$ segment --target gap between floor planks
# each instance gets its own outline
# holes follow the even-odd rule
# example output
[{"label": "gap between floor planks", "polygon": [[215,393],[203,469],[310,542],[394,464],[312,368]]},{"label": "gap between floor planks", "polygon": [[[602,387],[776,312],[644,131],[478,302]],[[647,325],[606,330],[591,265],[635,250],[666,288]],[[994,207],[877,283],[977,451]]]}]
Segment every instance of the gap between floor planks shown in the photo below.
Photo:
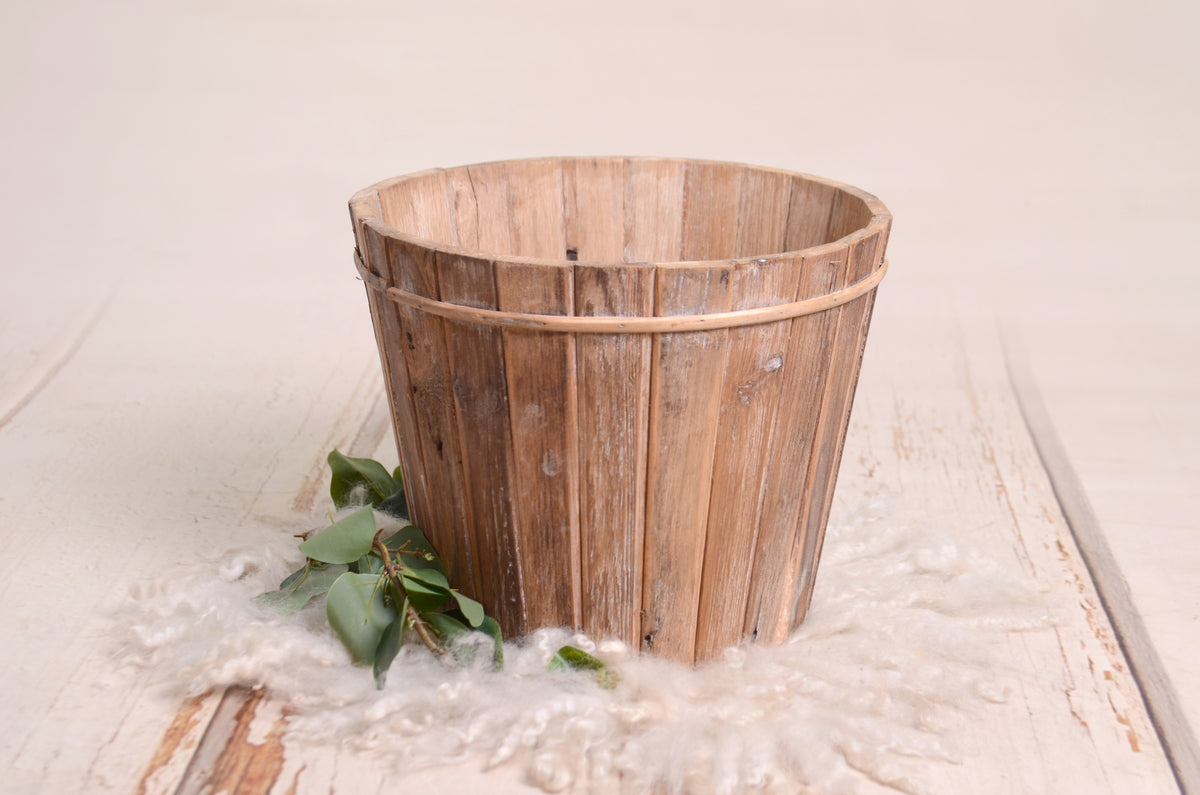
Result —
[{"label": "gap between floor planks", "polygon": [[[1002,333],[1009,383],[1045,472],[1112,624],[1180,788],[1185,793],[1200,792],[1195,741],[1143,625],[1084,493],[1046,412],[1019,343]],[[284,717],[278,717],[263,744],[248,743],[248,729],[265,697],[262,691],[230,686],[219,695],[209,694],[205,697],[219,699],[178,783],[171,791],[176,795],[223,791],[252,793],[267,792],[275,782],[264,778],[263,773],[278,772],[282,749],[279,743]],[[375,403],[346,451],[349,455],[368,456],[378,448],[389,426],[378,418],[386,413],[382,389],[376,391]],[[142,792],[146,782],[162,765],[151,765],[142,778]],[[170,753],[168,736],[159,750]],[[180,711],[195,710],[194,705],[184,704]]]},{"label": "gap between floor planks", "polygon": [[1127,582],[1114,556],[1084,488],[1059,437],[1039,391],[1026,350],[1017,331],[1005,328],[1001,333],[1009,383],[1052,490],[1090,576],[1141,694],[1145,707],[1166,754],[1177,783],[1184,794],[1200,793],[1200,750],[1193,731],[1181,707],[1178,695],[1163,665],[1134,601]]},{"label": "gap between floor planks", "polygon": [[[192,752],[179,782],[172,792],[176,795],[196,795],[207,792],[256,793],[269,791],[282,766],[283,749],[281,740],[286,713],[276,720],[262,744],[248,743],[248,729],[265,697],[263,691],[234,686],[224,689],[196,747]],[[375,389],[371,409],[344,452],[349,456],[364,457],[375,453],[390,428],[390,421],[381,384]],[[150,779],[172,754],[177,741],[165,735],[151,764],[143,774],[137,792],[145,792]],[[310,486],[310,482],[324,478],[324,458],[317,472],[306,479],[296,498],[296,510],[311,509],[316,493]],[[189,701],[179,712],[195,711],[195,706]],[[219,698],[214,692],[199,698]],[[272,771],[274,775],[263,777]]]}]

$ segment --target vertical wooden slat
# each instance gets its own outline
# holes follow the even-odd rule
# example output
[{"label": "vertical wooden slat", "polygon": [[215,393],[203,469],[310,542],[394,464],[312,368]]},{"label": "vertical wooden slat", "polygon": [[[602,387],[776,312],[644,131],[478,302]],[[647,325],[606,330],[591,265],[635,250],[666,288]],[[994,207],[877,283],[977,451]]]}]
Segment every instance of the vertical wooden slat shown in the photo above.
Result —
[{"label": "vertical wooden slat", "polygon": [[785,250],[792,251],[817,246],[831,241],[828,235],[834,198],[837,193],[835,188],[826,184],[804,180],[797,180],[793,186],[788,211],[788,223],[785,241]]},{"label": "vertical wooden slat", "polygon": [[[786,350],[786,323],[730,329],[712,479],[696,646],[697,659],[710,658],[726,646],[740,640],[744,623],[741,616],[748,594],[748,582],[757,531],[758,496],[767,464],[765,452],[772,426]],[[778,211],[786,207],[791,182],[781,175],[764,172],[741,173],[734,253],[776,252],[783,248],[786,216]],[[739,264],[732,277],[732,308],[739,309],[789,301],[794,296],[799,271],[790,260],[772,259]]]},{"label": "vertical wooden slat", "polygon": [[[648,335],[582,335],[576,338],[578,417],[581,615],[583,629],[595,637],[616,637],[634,645],[638,643],[643,545],[650,340]],[[624,246],[625,161],[619,159],[580,159],[564,163],[565,248],[568,255],[581,261],[574,269],[574,305],[577,316],[642,316],[652,313],[654,272],[650,266],[589,265],[585,262],[621,262]]]},{"label": "vertical wooden slat", "polygon": [[[596,638],[615,637],[635,646],[639,643],[646,470],[647,422],[649,392],[650,336],[641,334],[584,334],[577,337],[579,464],[579,491],[582,616],[584,630]],[[644,316],[652,313],[654,272],[651,266],[580,265],[575,268],[575,314],[595,316]]]},{"label": "vertical wooden slat", "polygon": [[[694,651],[695,621],[703,559],[703,541],[721,371],[724,363],[724,331],[654,335],[651,348],[644,548],[640,639],[643,647],[670,658],[691,661]],[[677,260],[683,249],[683,208],[686,165],[683,161],[631,159],[626,162],[624,260],[670,262]],[[658,315],[679,315],[728,310],[729,270],[661,265],[656,270],[653,312]],[[675,466],[678,461],[689,461],[688,467]]]},{"label": "vertical wooden slat", "polygon": [[[458,168],[446,172],[446,196],[450,221],[450,243],[469,251],[481,251],[479,244],[479,231],[480,221],[476,191],[469,168]],[[502,252],[486,249],[494,254],[507,253],[507,244]]]},{"label": "vertical wooden slat", "polygon": [[[775,479],[763,490],[744,634],[768,643],[779,643],[790,633],[792,596],[796,590],[802,563],[804,523],[800,521],[815,440],[834,339],[837,310],[792,319],[779,408],[767,455],[775,471]],[[846,249],[826,248],[804,256],[796,301],[827,294],[844,281],[846,270]]]},{"label": "vertical wooden slat", "polygon": [[[708,659],[741,640],[757,533],[761,488],[770,474],[777,474],[766,456],[787,361],[789,323],[773,323],[730,329],[717,441],[715,451],[696,647],[697,659]],[[780,209],[787,207],[790,184],[783,176],[762,171],[742,174],[735,241],[743,250],[778,251],[783,245],[785,229]],[[732,278],[733,310],[791,302],[797,292],[800,269],[794,258],[777,257],[738,263]]]},{"label": "vertical wooden slat", "polygon": [[[577,471],[577,416],[575,343],[568,334],[505,330],[503,334],[510,427],[516,453],[512,462],[513,520],[520,542],[517,549],[527,627],[579,624],[579,528]],[[565,251],[561,168],[550,160],[510,164],[510,191],[506,213],[513,255],[562,257]],[[574,288],[571,268],[565,266],[501,261],[495,264],[498,308],[527,312],[564,315],[573,314]]]},{"label": "vertical wooden slat", "polygon": [[[779,474],[767,453],[774,425],[781,384],[791,366],[788,348],[788,322],[731,329],[713,470],[696,650],[697,659],[707,659],[742,637],[759,523],[760,497],[763,487],[774,487]],[[787,212],[792,180],[776,172],[748,171],[741,173],[734,252],[739,256],[777,253],[785,248]],[[734,309],[793,301],[799,281],[799,266],[791,259],[772,258],[740,265],[733,275]]]},{"label": "vertical wooden slat", "polygon": [[684,178],[685,164],[681,161],[668,161],[631,158],[626,161],[625,176],[624,262],[671,262],[678,258],[681,250]]},{"label": "vertical wooden slat", "polygon": [[789,201],[793,180],[786,174],[768,171],[744,170],[739,176],[737,223],[733,256],[740,258],[766,257],[784,252],[787,229]]},{"label": "vertical wooden slat", "polygon": [[[817,441],[807,480],[806,497],[814,502],[801,509],[805,524],[801,557],[804,562],[790,618],[792,628],[802,622],[811,602],[816,570],[830,508],[846,430],[848,423],[875,295],[871,292],[837,309],[837,331],[820,419]],[[853,282],[871,273],[878,263],[886,244],[887,228],[880,232],[861,239],[850,248],[846,282]]]},{"label": "vertical wooden slat", "polygon": [[721,163],[689,162],[685,169],[682,244],[680,259],[685,261],[726,259],[733,257],[737,236],[737,215],[739,200],[739,168],[731,164]]},{"label": "vertical wooden slat", "polygon": [[870,210],[861,199],[843,191],[836,191],[829,202],[830,210],[829,223],[825,238],[830,242],[837,240],[868,225],[871,215]]},{"label": "vertical wooden slat", "polygon": [[[408,348],[404,359],[408,372],[410,397],[416,422],[416,435],[426,476],[426,499],[423,512],[420,506],[414,508],[414,518],[426,533],[447,565],[448,574],[460,582],[475,584],[473,544],[462,499],[463,487],[462,457],[443,324],[440,318],[394,304],[399,319],[401,344]],[[407,292],[437,298],[436,264],[433,250],[389,238],[386,247],[397,287]]]},{"label": "vertical wooden slat", "polygon": [[[487,325],[447,321],[447,350],[453,375],[452,388],[460,441],[469,532],[472,541],[475,578],[471,595],[484,602],[503,626],[515,627],[524,625],[519,572],[513,566],[517,558],[517,546],[512,519],[510,474],[513,455],[501,330]],[[498,305],[492,264],[489,260],[442,253],[437,257],[440,298],[467,306],[494,308]]]},{"label": "vertical wooden slat", "polygon": [[608,158],[567,161],[564,165],[565,247],[578,261],[620,263],[624,255],[625,187],[625,160]]},{"label": "vertical wooden slat", "polygon": [[[396,349],[396,342],[403,339],[405,335],[397,305],[369,286],[367,295],[376,335],[391,411],[405,490],[410,510],[415,516],[431,516],[429,487],[418,437],[417,418],[412,398],[412,388],[402,352]],[[364,248],[361,252],[367,265],[390,286],[395,284],[387,252],[387,240],[365,223],[362,227]]]},{"label": "vertical wooden slat", "polygon": [[[570,335],[504,330],[503,335],[511,432],[516,453],[512,462],[513,519],[520,541],[517,551],[528,627],[557,626],[568,616],[572,624],[579,625],[579,589],[576,401],[575,390],[575,345]],[[498,262],[496,270],[498,302],[501,309],[520,307],[525,311],[568,314],[574,300],[571,270],[557,266]]]},{"label": "vertical wooden slat", "polygon": [[[471,167],[467,169],[467,180],[476,212],[474,242],[479,251],[497,255],[513,254],[511,241],[509,207],[509,184],[506,164],[499,163]],[[460,218],[457,225],[460,240],[472,240],[469,216],[465,219]]]},{"label": "vertical wooden slat", "polygon": [[562,164],[555,160],[516,161],[509,164],[509,228],[511,240],[511,253],[516,256],[535,257],[565,261],[563,183]]},{"label": "vertical wooden slat", "polygon": [[[694,659],[697,614],[699,606],[714,449],[716,441],[727,330],[655,335],[652,347],[645,541],[641,636],[643,648],[669,658],[690,662]],[[730,305],[731,268],[662,266],[658,266],[655,293],[655,315],[682,315],[727,311]]]},{"label": "vertical wooden slat", "polygon": [[[419,178],[421,185],[408,192],[412,208],[413,234],[425,240],[443,244],[453,243],[452,223],[454,219],[450,211],[450,205],[448,185],[450,172],[438,169]],[[436,276],[428,277],[432,287],[436,290]],[[430,296],[436,297],[436,292]]]}]

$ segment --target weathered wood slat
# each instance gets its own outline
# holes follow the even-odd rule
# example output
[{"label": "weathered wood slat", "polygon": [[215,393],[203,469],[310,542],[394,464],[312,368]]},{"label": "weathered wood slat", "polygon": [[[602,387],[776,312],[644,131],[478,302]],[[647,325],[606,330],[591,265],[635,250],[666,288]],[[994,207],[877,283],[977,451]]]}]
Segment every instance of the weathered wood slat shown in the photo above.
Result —
[{"label": "weathered wood slat", "polygon": [[[458,434],[451,377],[445,365],[448,356],[442,320],[392,303],[390,310],[395,316],[396,339],[403,347],[391,347],[386,354],[391,360],[390,369],[394,374],[404,367],[407,383],[397,383],[407,391],[392,393],[391,400],[410,403],[411,408],[397,409],[397,413],[411,411],[415,433],[402,449],[406,472],[419,466],[411,459],[415,454],[424,473],[424,492],[416,494],[411,506],[414,517],[446,560],[448,573],[459,582],[474,583],[465,509],[461,495],[463,488],[462,454]],[[392,283],[404,290],[429,297],[437,297],[437,265],[433,250],[391,237],[382,242]]]},{"label": "weathered wood slat", "polygon": [[670,262],[680,257],[682,249],[683,198],[685,165],[683,161],[632,158],[626,161],[626,174],[624,204],[624,262]]},{"label": "weathered wood slat", "polygon": [[[576,623],[578,619],[579,568],[575,354],[574,340],[565,335],[548,335],[506,330],[503,335],[510,428],[518,452],[512,462],[514,524],[521,540],[517,547],[516,571],[497,572],[493,575],[520,578],[525,613],[523,622],[503,627],[508,634],[519,634],[535,626],[560,624],[566,606]],[[509,188],[507,217],[512,254],[528,256],[565,251],[561,168],[555,164],[537,162],[525,164],[521,177],[541,184],[542,190],[534,195]],[[571,269],[558,266],[497,262],[495,275],[499,308],[558,314],[573,313],[574,291]]]},{"label": "weathered wood slat", "polygon": [[514,161],[508,164],[508,215],[511,249],[507,252],[520,257],[535,257],[562,261],[566,259],[565,216],[562,162],[554,160]]},{"label": "weathered wood slat", "polygon": [[[429,489],[418,440],[417,416],[412,401],[399,397],[410,395],[412,390],[407,368],[402,361],[396,361],[389,356],[383,340],[402,338],[399,308],[369,287],[366,291],[385,384],[389,396],[396,396],[388,401],[409,507],[416,513],[426,515],[430,504]],[[357,245],[364,260],[377,268],[376,273],[391,285],[395,284],[390,271],[379,264],[388,262],[387,247],[384,237],[369,227],[365,220],[382,213],[381,196],[364,192],[357,195],[351,202],[351,214],[354,219]]]},{"label": "weathered wood slat", "polygon": [[[470,594],[495,608],[496,617],[507,626],[520,626],[520,583],[517,577],[488,575],[504,571],[517,554],[512,517],[510,477],[513,457],[502,333],[497,329],[477,324],[461,324],[448,321],[446,339],[466,498],[466,534],[463,541],[473,575]],[[438,253],[439,289],[443,299],[477,307],[498,308],[498,302],[491,260]]]},{"label": "weathered wood slat", "polygon": [[836,190],[833,186],[815,181],[806,181],[794,186],[790,195],[785,243],[785,250],[792,251],[820,245],[829,241],[828,235]]},{"label": "weathered wood slat", "polygon": [[[836,332],[818,423],[817,440],[806,477],[805,500],[800,515],[804,524],[801,574],[790,620],[793,628],[802,622],[811,602],[817,567],[843,447],[874,300],[873,292],[837,309]],[[886,240],[887,229],[854,243],[850,250],[845,281],[849,283],[869,272],[879,263]]]},{"label": "weathered wood slat", "polygon": [[[833,351],[837,313],[833,310],[793,320],[783,366],[781,392],[794,404],[805,408],[778,413],[766,455],[785,483],[763,492],[746,615],[744,633],[770,642],[781,642],[791,632],[791,598],[786,595],[795,593],[804,563],[803,522],[809,471],[819,424],[819,412]],[[846,277],[846,250],[829,248],[804,255],[797,295],[801,299],[830,292]]]},{"label": "weathered wood slat", "polygon": [[[507,329],[503,334],[511,434],[520,451],[513,459],[514,523],[519,533],[518,564],[526,613],[525,625],[505,629],[517,633],[531,627],[560,624],[567,605],[574,623],[579,623],[580,583],[578,491],[577,483],[576,354],[573,338]],[[518,305],[528,310],[569,314],[573,304],[574,292],[571,269],[529,264],[497,263],[496,276],[500,308]]]},{"label": "weathered wood slat", "polygon": [[[673,659],[690,659],[694,654],[709,504],[728,331],[656,334],[652,351],[644,573],[642,647]],[[660,266],[657,275],[655,313],[661,315],[722,311],[730,308],[732,268],[721,269]],[[687,466],[669,466],[671,461],[687,461]]]},{"label": "weathered wood slat", "polygon": [[682,245],[679,257],[682,261],[727,259],[733,257],[737,239],[736,222],[739,198],[739,169],[733,164],[690,162],[686,165],[683,190]]},{"label": "weathered wood slat", "polygon": [[[643,549],[644,545],[646,470],[651,342],[649,335],[581,335],[577,338],[578,428],[581,585],[583,629],[596,637],[615,637],[635,646],[640,642]],[[594,266],[580,264],[575,267],[576,315],[645,316],[653,311],[654,268],[648,265]]]},{"label": "weathered wood slat", "polygon": [[[791,323],[783,322],[729,329],[706,533],[703,576],[696,643],[696,659],[709,659],[742,640],[757,538],[762,494],[790,488],[789,478],[767,454],[777,411],[791,411],[790,396],[781,393]],[[742,173],[735,231],[735,253],[778,252],[784,244],[784,218],[777,209],[787,206],[790,182],[776,173]],[[731,277],[732,310],[789,302],[796,296],[801,270],[799,257],[775,257],[736,264]]]},{"label": "weathered wood slat", "polygon": [[622,159],[582,159],[564,162],[563,170],[564,234],[564,258],[587,262],[619,262],[624,258],[625,241],[626,161]]}]

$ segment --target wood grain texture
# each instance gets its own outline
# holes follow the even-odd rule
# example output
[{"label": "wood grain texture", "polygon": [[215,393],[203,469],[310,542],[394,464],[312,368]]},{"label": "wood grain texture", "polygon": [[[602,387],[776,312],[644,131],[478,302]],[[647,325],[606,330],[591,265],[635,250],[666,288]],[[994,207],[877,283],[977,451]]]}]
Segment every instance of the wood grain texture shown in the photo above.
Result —
[{"label": "wood grain texture", "polygon": [[[793,406],[780,404],[791,323],[785,322],[729,329],[705,541],[704,565],[695,653],[698,660],[709,659],[742,640],[759,523],[762,492],[790,488],[790,473],[782,472],[767,455],[777,410],[791,410]],[[736,252],[777,251],[783,247],[785,218],[777,208],[786,207],[790,184],[777,174],[741,174],[735,241]],[[739,262],[731,275],[732,309],[744,309],[793,301],[797,291],[801,270],[800,258],[779,257]],[[802,403],[795,410],[807,409]]]},{"label": "wood grain texture", "polygon": [[[655,334],[652,349],[648,445],[648,470],[641,639],[643,648],[673,659],[693,659],[694,653],[712,477],[728,331]],[[655,291],[655,313],[661,315],[722,311],[730,307],[732,268],[660,266]]]},{"label": "wood grain texture", "polygon": [[619,263],[623,260],[625,249],[626,160],[609,159],[585,159],[564,161],[563,168],[564,240],[564,258],[585,262]]},{"label": "wood grain texture", "polygon": [[[696,639],[696,659],[709,659],[742,640],[758,526],[762,491],[790,487],[790,473],[779,472],[767,456],[776,410],[779,406],[789,323],[775,323],[728,331],[728,353],[714,458],[712,494],[709,498],[707,535],[704,544],[704,574]],[[759,305],[763,299],[786,299],[796,292],[799,272],[788,263],[765,263],[753,268],[740,269],[733,272],[733,292],[739,301]]]},{"label": "wood grain texture", "polygon": [[[418,440],[417,417],[414,404],[408,397],[412,392],[407,365],[389,350],[387,341],[402,339],[401,313],[396,305],[368,286],[366,292],[382,369],[399,457],[399,462],[409,506],[415,514],[429,515],[431,496]],[[356,241],[360,255],[369,268],[391,286],[396,284],[388,258],[387,239],[368,223],[368,219],[376,219],[382,216],[382,197],[363,192],[356,195],[351,204],[351,214],[355,224]]]},{"label": "wood grain texture", "polygon": [[[580,584],[576,345],[569,335],[505,330],[503,338],[511,435],[517,450],[513,462],[513,521],[520,538],[515,574],[521,577],[526,623],[504,627],[506,634],[518,634],[537,626],[560,626],[568,615],[573,626],[581,621],[579,592]],[[495,267],[500,308],[518,306],[526,310],[568,315],[573,311],[574,289],[571,269],[557,266],[500,262]],[[507,570],[492,576],[512,576]]]},{"label": "wood grain texture", "polygon": [[[616,637],[636,647],[640,641],[642,581],[651,341],[650,336],[633,334],[605,335],[587,334],[576,338],[576,374],[577,380],[581,585],[583,629],[594,637]],[[574,268],[576,315],[643,316],[653,312],[654,267],[650,266],[595,266],[579,264]],[[609,238],[620,249],[619,237]]]},{"label": "wood grain texture", "polygon": [[[389,346],[386,353],[393,373],[404,367],[407,392],[393,392],[391,400],[408,402],[411,408],[398,409],[396,413],[412,411],[414,435],[405,441],[400,454],[411,459],[405,463],[405,471],[419,467],[423,470],[425,490],[411,505],[415,520],[426,533],[445,561],[449,575],[464,583],[476,583],[464,505],[462,457],[444,329],[442,320],[404,307],[393,306],[397,345]],[[404,290],[429,297],[438,296],[436,256],[433,250],[399,239],[385,238],[383,247],[392,283]]]},{"label": "wood grain texture", "polygon": [[[818,423],[817,440],[806,477],[805,499],[799,516],[806,526],[803,532],[802,567],[790,618],[793,628],[802,622],[811,602],[820,553],[843,449],[843,443],[850,416],[875,295],[871,293],[837,309],[836,330]],[[849,283],[870,272],[878,265],[886,239],[885,231],[859,240],[850,247],[845,283]]]},{"label": "wood grain texture", "polygon": [[[460,324],[447,321],[446,343],[462,464],[467,532],[462,543],[474,576],[471,595],[489,605],[495,605],[496,617],[509,627],[522,625],[520,581],[515,576],[487,576],[489,572],[505,572],[518,553],[512,518],[511,473],[514,454],[511,434],[502,333],[497,329],[477,324]],[[492,261],[438,251],[439,291],[443,300],[488,308],[498,308]]]},{"label": "wood grain texture", "polygon": [[626,162],[624,237],[624,262],[669,262],[681,257],[683,234],[682,230],[685,163],[680,161],[631,158]]},{"label": "wood grain texture", "polygon": [[[1001,635],[997,682],[1012,682],[1006,701],[975,710],[953,736],[963,758],[956,764],[913,758],[904,765],[904,772],[928,793],[1005,792],[1171,793],[1179,791],[1136,692],[1137,688],[1080,559],[1007,384],[994,331],[984,322],[965,327],[942,312],[935,318],[895,312],[878,321],[893,333],[884,336],[879,359],[887,365],[867,369],[845,448],[848,470],[838,491],[839,512],[850,512],[883,492],[891,495],[887,522],[919,522],[945,532],[959,544],[978,547],[1005,568],[1033,576],[1049,604],[1061,610],[1058,621],[1047,628]],[[235,701],[225,709],[232,720],[212,724],[211,734],[229,778],[210,779],[214,790],[239,786],[242,793],[386,790],[390,768],[384,759],[351,755],[336,748],[283,741],[282,763],[250,736],[265,736],[286,706],[266,699],[249,708]],[[480,773],[481,761],[407,775],[405,785],[452,783],[476,791],[523,791],[516,766]],[[239,778],[234,775],[246,754],[263,757],[275,777]],[[177,792],[180,782],[158,775],[146,789],[152,795]],[[177,770],[195,749],[182,746],[162,770]],[[861,791],[874,794],[892,791],[863,779]],[[937,354],[904,360],[902,352],[929,349]]]},{"label": "wood grain texture", "polygon": [[789,201],[785,242],[785,250],[793,251],[832,242],[828,234],[837,189],[827,184],[811,181],[804,181],[793,186]]},{"label": "wood grain texture", "polygon": [[[759,523],[743,633],[769,643],[782,642],[792,630],[791,606],[805,561],[804,534],[807,524],[803,521],[811,462],[817,442],[820,414],[835,341],[837,309],[791,320],[781,384],[781,397],[791,408],[777,412],[766,455],[779,479],[772,488],[762,490]],[[804,254],[797,294],[799,299],[830,292],[845,278],[847,251],[840,247],[829,247]]]},{"label": "wood grain texture", "polygon": [[508,164],[508,214],[511,249],[509,253],[519,257],[535,257],[562,261],[566,259],[564,190],[563,185],[563,166],[560,161],[549,160],[516,161]]},{"label": "wood grain texture", "polygon": [[[578,335],[575,341],[578,412],[580,612],[581,628],[595,637],[616,637],[636,647],[639,638],[643,551],[650,340],[649,335]],[[626,243],[626,160],[618,158],[568,160],[563,163],[564,247],[566,259],[574,261],[574,314],[580,316],[643,316],[652,313],[654,272],[650,266],[613,266],[624,258]],[[628,475],[614,479],[614,470]]]},{"label": "wood grain texture", "polygon": [[685,261],[727,259],[733,257],[737,239],[736,223],[739,198],[739,170],[735,165],[720,163],[688,162],[685,169],[683,190],[682,245],[678,259]]},{"label": "wood grain texture", "polygon": [[[631,158],[546,158],[426,172],[386,183],[377,211],[400,232],[384,246],[391,287],[363,272],[374,289],[388,289],[404,336],[388,367],[406,369],[413,438],[426,483],[446,483],[445,492],[424,494],[431,538],[513,635],[537,626],[568,624],[684,659],[708,659],[757,631],[761,612],[770,626],[763,639],[782,638],[780,602],[796,603],[793,580],[814,566],[865,331],[865,302],[856,300],[808,325],[784,310],[798,301],[840,300],[818,292],[824,273],[802,285],[804,256],[783,254],[793,244],[834,239],[820,268],[843,265],[832,287],[883,274],[874,251],[837,253],[876,238],[887,209],[860,191],[785,172],[726,163]],[[696,329],[675,326],[697,314],[775,309],[778,315]],[[655,321],[651,326],[549,326],[547,318]],[[769,512],[772,535],[758,551],[762,512]],[[775,496],[793,493],[795,472],[803,472],[799,498]],[[780,410],[807,415],[796,422],[778,420]],[[807,370],[788,383],[792,359]],[[552,578],[532,575],[548,565]]]},{"label": "wood grain texture", "polygon": [[1094,584],[1097,594],[1139,687],[1150,719],[1164,748],[1181,789],[1185,792],[1200,792],[1200,746],[1183,710],[1177,689],[1166,671],[1140,613],[1136,608],[1129,586],[1108,543],[1085,490],[1064,449],[1048,413],[1029,365],[1028,353],[1009,330],[1004,342],[1006,368],[1021,412],[1064,517]]}]

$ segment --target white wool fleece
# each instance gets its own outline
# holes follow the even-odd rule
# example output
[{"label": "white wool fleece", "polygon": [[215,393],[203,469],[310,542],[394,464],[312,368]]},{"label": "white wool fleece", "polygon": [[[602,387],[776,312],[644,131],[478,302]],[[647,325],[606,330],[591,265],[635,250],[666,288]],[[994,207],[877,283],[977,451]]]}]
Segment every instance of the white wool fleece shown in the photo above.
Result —
[{"label": "white wool fleece", "polygon": [[[291,617],[263,613],[250,601],[298,564],[292,538],[281,539],[279,548],[228,552],[215,568],[210,562],[177,577],[138,584],[116,617],[124,657],[164,683],[185,682],[188,695],[227,685],[265,687],[291,705],[288,742],[333,742],[394,762],[398,771],[486,756],[490,765],[523,764],[527,779],[547,791],[646,791],[656,784],[676,793],[794,792],[853,793],[865,779],[905,792],[920,791],[920,760],[954,760],[952,730],[970,712],[1002,698],[1014,674],[995,650],[1007,632],[1048,625],[1047,607],[1031,584],[1008,576],[982,554],[922,527],[889,525],[886,500],[877,500],[829,529],[812,609],[805,624],[782,646],[730,649],[722,659],[692,668],[636,654],[619,643],[598,643],[563,630],[543,630],[506,646],[503,672],[446,668],[417,644],[406,645],[390,670],[386,688],[377,692],[370,671],[354,666],[326,622],[320,601]],[[601,690],[586,674],[546,672],[545,663],[559,646],[569,642],[596,654],[616,669],[621,681],[614,691]]]}]

